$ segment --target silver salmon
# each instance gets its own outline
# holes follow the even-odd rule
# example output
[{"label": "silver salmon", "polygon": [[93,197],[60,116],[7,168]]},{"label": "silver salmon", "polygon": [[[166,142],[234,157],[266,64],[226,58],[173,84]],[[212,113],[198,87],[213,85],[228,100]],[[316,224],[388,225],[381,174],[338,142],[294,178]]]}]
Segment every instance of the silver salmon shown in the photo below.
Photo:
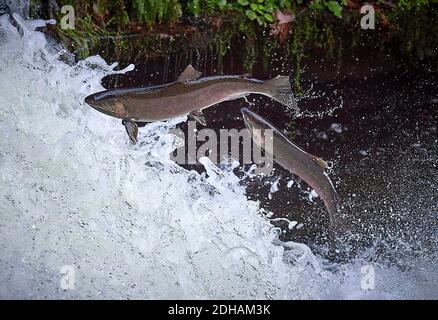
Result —
[{"label": "silver salmon", "polygon": [[206,126],[206,121],[202,111],[204,109],[224,101],[236,99],[252,94],[259,94],[267,96],[287,106],[296,108],[296,103],[291,88],[289,77],[285,76],[280,76],[270,80],[262,81],[255,79],[249,79],[244,76],[230,76],[208,77],[200,79],[201,73],[189,65],[175,82],[163,85],[143,88],[135,88],[107,90],[87,96],[84,101],[93,108],[107,115],[121,119],[124,125],[132,143],[136,143],[138,130],[136,122],[148,122],[161,121],[188,114],[201,124]]},{"label": "silver salmon", "polygon": [[[273,133],[272,140],[272,154],[268,154],[279,164],[284,168],[295,174],[303,180],[315,191],[325,204],[330,216],[330,222],[331,228],[336,227],[339,221],[337,213],[338,213],[340,202],[340,197],[336,191],[330,179],[326,173],[327,163],[323,160],[304,151],[294,144],[288,139],[276,128],[270,123],[262,117],[246,108],[241,109],[246,127],[250,130],[253,141],[259,146],[264,148],[265,138],[264,133],[266,129],[271,129]],[[265,152],[269,153],[269,151],[265,149]]]}]

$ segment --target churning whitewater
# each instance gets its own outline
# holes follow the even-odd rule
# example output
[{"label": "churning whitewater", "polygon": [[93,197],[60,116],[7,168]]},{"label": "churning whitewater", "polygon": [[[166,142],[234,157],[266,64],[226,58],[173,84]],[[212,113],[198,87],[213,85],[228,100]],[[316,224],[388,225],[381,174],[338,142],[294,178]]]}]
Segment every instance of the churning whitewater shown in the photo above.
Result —
[{"label": "churning whitewater", "polygon": [[[305,244],[278,241],[279,232],[260,211],[258,203],[248,200],[238,178],[229,170],[218,168],[203,157],[206,173],[201,174],[181,168],[169,159],[169,153],[182,143],[168,130],[186,118],[181,118],[165,123],[154,123],[142,129],[139,145],[130,145],[118,120],[103,116],[82,103],[87,95],[102,90],[100,80],[106,75],[115,73],[116,64],[109,65],[97,55],[70,65],[62,61],[66,53],[47,41],[42,33],[33,30],[44,21],[26,22],[15,16],[20,32],[9,22],[10,16],[1,16],[0,24],[0,298],[147,298],[164,299],[217,298],[301,299],[310,298],[396,298],[436,296],[434,261],[408,272],[375,263],[376,289],[361,290],[361,267],[369,263],[362,258],[345,265],[331,264],[314,255]],[[74,285],[65,287],[66,269]],[[130,66],[119,72],[127,72],[134,67]]]}]

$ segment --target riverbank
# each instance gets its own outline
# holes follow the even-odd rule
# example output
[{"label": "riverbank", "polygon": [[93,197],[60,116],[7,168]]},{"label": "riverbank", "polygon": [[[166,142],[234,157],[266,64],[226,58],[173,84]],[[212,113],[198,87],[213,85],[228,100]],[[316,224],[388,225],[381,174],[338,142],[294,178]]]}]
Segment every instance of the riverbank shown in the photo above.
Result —
[{"label": "riverbank", "polygon": [[[376,17],[375,29],[362,30],[359,23],[364,15],[360,13],[362,1],[314,1],[306,5],[298,1],[242,1],[187,1],[183,3],[176,0],[149,2],[158,5],[153,9],[142,6],[147,4],[140,0],[131,2],[118,0],[98,1],[91,4],[87,1],[77,1],[59,0],[51,6],[43,5],[41,1],[35,0],[31,2],[30,16],[37,17],[62,19],[59,8],[70,3],[75,10],[75,29],[62,29],[59,23],[46,31],[56,37],[80,59],[97,53],[108,61],[117,61],[123,65],[136,61],[152,61],[178,54],[179,59],[189,63],[204,56],[206,60],[217,61],[216,65],[209,66],[217,74],[224,73],[224,61],[234,61],[234,67],[248,73],[266,73],[272,60],[280,54],[293,74],[297,91],[299,90],[305,60],[312,59],[313,55],[324,56],[335,66],[335,70],[341,70],[344,60],[350,58],[352,51],[368,52],[382,61],[389,56],[403,62],[436,71],[438,51],[437,5],[429,1],[401,1],[395,4],[389,1],[372,1]],[[253,7],[257,16],[250,13]]]}]

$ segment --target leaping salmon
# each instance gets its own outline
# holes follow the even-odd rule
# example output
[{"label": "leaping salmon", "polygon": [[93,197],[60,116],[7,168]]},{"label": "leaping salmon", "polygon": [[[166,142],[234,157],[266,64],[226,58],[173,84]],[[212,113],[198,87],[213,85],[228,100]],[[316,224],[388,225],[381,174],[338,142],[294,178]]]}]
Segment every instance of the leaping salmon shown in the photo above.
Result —
[{"label": "leaping salmon", "polygon": [[287,106],[296,108],[296,103],[291,88],[289,76],[279,76],[270,80],[264,81],[246,78],[245,76],[221,76],[200,78],[201,74],[190,65],[181,73],[176,82],[157,86],[136,88],[106,90],[87,96],[84,101],[93,108],[107,115],[121,119],[132,143],[136,144],[138,129],[136,122],[148,122],[161,121],[188,114],[198,122],[205,126],[206,122],[202,110],[224,101],[237,99],[254,93],[267,96]]},{"label": "leaping salmon", "polygon": [[[331,231],[340,228],[341,221],[338,214],[340,202],[340,198],[325,170],[328,164],[323,160],[306,152],[297,146],[288,139],[274,126],[262,117],[246,108],[241,109],[246,127],[250,130],[251,136],[254,142],[259,146],[264,148],[265,135],[265,130],[269,129],[273,130],[272,143],[272,154],[273,160],[289,171],[295,174],[303,180],[315,191],[325,204],[330,216]],[[267,153],[270,151],[265,149]]]}]

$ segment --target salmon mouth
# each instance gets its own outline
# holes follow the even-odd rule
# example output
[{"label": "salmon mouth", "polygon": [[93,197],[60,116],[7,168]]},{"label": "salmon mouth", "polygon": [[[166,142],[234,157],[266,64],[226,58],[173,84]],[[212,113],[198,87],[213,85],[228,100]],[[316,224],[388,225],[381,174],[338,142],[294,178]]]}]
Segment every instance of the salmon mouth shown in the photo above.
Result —
[{"label": "salmon mouth", "polygon": [[109,116],[122,119],[127,118],[128,114],[124,106],[120,101],[112,99],[96,99],[95,93],[86,97],[83,101],[94,109],[100,112]]},{"label": "salmon mouth", "polygon": [[116,115],[112,112],[110,112],[110,110],[99,102],[96,101],[95,96],[94,94],[85,97],[84,102],[94,109],[98,111],[107,115],[115,117],[114,116]]},{"label": "salmon mouth", "polygon": [[93,107],[94,107],[95,103],[94,95],[90,95],[86,97],[85,96],[84,102]]},{"label": "salmon mouth", "polygon": [[106,115],[113,117],[119,118],[116,113],[109,111],[107,109],[100,107],[96,105],[97,106],[93,106],[91,107],[98,111]]}]

